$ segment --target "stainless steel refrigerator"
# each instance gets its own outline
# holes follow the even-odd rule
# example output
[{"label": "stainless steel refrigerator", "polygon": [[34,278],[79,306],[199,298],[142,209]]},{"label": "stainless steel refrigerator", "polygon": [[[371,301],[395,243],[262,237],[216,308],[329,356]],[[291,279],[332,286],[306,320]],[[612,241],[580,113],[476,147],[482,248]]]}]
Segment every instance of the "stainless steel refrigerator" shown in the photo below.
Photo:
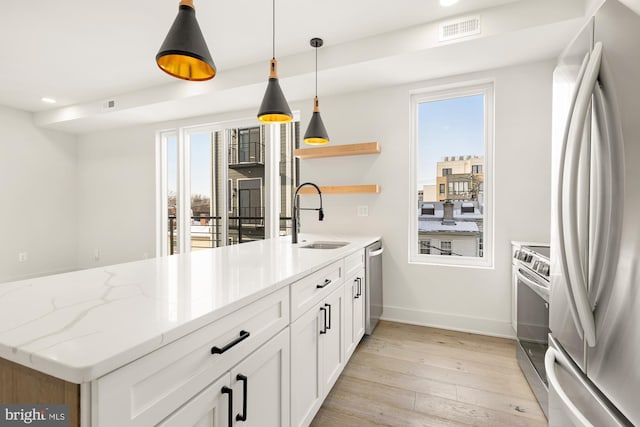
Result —
[{"label": "stainless steel refrigerator", "polygon": [[640,15],[617,0],[605,1],[561,56],[554,72],[553,101],[551,286],[550,305],[550,339],[545,361],[549,390],[549,426],[597,426],[640,425]]}]

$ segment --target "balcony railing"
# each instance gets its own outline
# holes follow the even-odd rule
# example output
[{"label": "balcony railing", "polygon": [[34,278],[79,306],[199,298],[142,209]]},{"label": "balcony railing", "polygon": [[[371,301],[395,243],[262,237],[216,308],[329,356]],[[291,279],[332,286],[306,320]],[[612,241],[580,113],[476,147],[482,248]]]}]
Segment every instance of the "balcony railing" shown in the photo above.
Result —
[{"label": "balcony railing", "polygon": [[256,141],[257,142],[248,142],[232,143],[229,147],[229,153],[228,162],[230,167],[238,167],[256,165],[264,165],[264,144]]},{"label": "balcony railing", "polygon": [[[244,208],[240,211],[246,215],[229,215],[228,221],[229,230],[228,235],[229,240],[226,244],[235,244],[264,239],[264,216],[262,208]],[[222,239],[222,216],[192,216],[190,229],[191,243],[191,250],[207,249],[226,245]],[[177,253],[177,227],[176,216],[168,216],[168,243],[170,256]],[[280,217],[280,235],[290,234],[291,222],[291,217]],[[250,215],[258,213],[259,215]]]}]

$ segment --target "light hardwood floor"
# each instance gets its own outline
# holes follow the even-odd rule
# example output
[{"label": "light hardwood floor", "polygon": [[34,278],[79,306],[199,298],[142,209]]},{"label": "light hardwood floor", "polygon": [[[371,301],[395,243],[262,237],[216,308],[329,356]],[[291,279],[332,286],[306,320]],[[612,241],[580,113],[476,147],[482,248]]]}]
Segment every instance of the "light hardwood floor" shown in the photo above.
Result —
[{"label": "light hardwood floor", "polygon": [[514,341],[505,339],[382,321],[370,337],[365,336],[312,423],[312,427],[381,426],[547,426],[546,420],[517,364]]}]

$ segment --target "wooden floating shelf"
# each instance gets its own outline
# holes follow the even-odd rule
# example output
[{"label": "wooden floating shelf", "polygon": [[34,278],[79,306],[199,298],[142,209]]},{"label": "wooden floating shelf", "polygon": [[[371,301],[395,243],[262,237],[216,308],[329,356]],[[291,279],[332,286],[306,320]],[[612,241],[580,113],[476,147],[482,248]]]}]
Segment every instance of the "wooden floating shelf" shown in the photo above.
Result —
[{"label": "wooden floating shelf", "polygon": [[[348,185],[346,186],[320,186],[321,194],[361,194],[366,193],[375,194],[380,193],[380,185]],[[298,194],[306,195],[309,194],[317,194],[316,189],[309,187],[303,187]]]},{"label": "wooden floating shelf", "polygon": [[301,148],[294,151],[295,156],[301,159],[310,159],[331,157],[346,156],[369,154],[377,154],[381,152],[379,142],[368,142],[364,143],[339,145],[332,145],[323,147],[307,148]]}]

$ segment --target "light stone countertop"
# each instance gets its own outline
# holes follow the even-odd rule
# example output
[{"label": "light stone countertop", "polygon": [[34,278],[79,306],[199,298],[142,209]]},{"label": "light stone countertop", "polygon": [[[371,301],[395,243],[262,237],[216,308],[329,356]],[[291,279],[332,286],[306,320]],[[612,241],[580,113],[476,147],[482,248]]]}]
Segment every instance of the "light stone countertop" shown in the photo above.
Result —
[{"label": "light stone countertop", "polygon": [[77,384],[91,381],[198,329],[380,239],[380,236],[315,236],[302,234],[300,241],[347,241],[349,245],[336,249],[305,249],[291,244],[289,236],[200,251],[0,284],[0,357]]}]

